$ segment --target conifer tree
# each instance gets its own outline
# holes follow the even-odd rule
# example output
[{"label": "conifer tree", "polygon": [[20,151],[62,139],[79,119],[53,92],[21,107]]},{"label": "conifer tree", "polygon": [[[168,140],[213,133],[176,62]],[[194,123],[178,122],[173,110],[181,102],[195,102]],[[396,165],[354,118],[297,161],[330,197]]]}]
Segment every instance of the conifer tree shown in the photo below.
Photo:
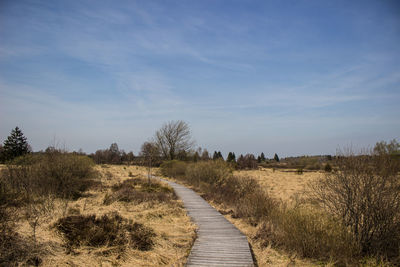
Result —
[{"label": "conifer tree", "polygon": [[280,160],[277,154],[275,152],[274,159],[275,161],[279,162]]},{"label": "conifer tree", "polygon": [[266,159],[264,154],[262,151],[260,158],[261,156],[261,160],[262,162],[266,161]]},{"label": "conifer tree", "polygon": [[246,166],[245,160],[243,155],[241,154],[237,160],[238,168],[240,169],[244,169]]},{"label": "conifer tree", "polygon": [[229,152],[228,157],[227,155],[227,160],[225,161],[230,162],[236,162],[235,155],[233,152]]},{"label": "conifer tree", "polygon": [[213,157],[213,161],[214,160],[218,159],[218,155],[217,151],[214,151]]},{"label": "conifer tree", "polygon": [[219,150],[217,154],[218,158],[218,159],[222,159],[223,160],[224,159],[221,152]]},{"label": "conifer tree", "polygon": [[226,160],[227,162],[231,162],[232,158],[232,152],[229,152]]},{"label": "conifer tree", "polygon": [[11,131],[11,133],[4,142],[3,151],[3,159],[6,160],[11,160],[19,156],[21,156],[28,153],[29,151],[29,146],[27,140],[27,139],[23,134],[19,127],[17,127]]}]

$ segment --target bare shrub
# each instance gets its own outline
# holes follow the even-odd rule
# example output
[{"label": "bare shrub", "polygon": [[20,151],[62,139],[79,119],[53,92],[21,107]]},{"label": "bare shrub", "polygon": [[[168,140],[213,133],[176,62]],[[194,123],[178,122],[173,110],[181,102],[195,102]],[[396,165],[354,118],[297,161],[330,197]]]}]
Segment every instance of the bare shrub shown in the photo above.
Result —
[{"label": "bare shrub", "polygon": [[85,156],[76,155],[55,150],[47,153],[32,155],[28,155],[18,158],[7,165],[7,169],[3,171],[2,178],[9,188],[9,194],[15,194],[16,198],[23,202],[30,199],[34,196],[41,196],[51,194],[61,198],[75,199],[92,184],[92,179],[96,174],[93,168],[94,164],[92,160]]},{"label": "bare shrub", "polygon": [[186,169],[188,164],[184,162],[176,160],[172,160],[168,161],[164,161],[161,165],[160,168],[162,175],[169,177],[173,177],[178,178],[182,177],[185,175]]},{"label": "bare shrub", "polygon": [[204,194],[205,198],[224,204],[232,210],[232,216],[242,218],[252,225],[259,226],[259,230],[255,238],[265,244],[286,249],[302,257],[308,257],[323,260],[333,260],[340,265],[351,263],[353,257],[357,256],[360,250],[353,234],[339,221],[323,213],[309,207],[297,205],[293,208],[289,208],[270,197],[256,181],[249,177],[235,177],[232,173],[228,163],[215,161],[208,161],[188,165],[184,179],[198,188]]},{"label": "bare shrub", "polygon": [[395,157],[386,153],[374,154],[355,155],[352,153],[337,157],[335,164],[338,167],[332,173],[328,173],[325,178],[321,180],[312,186],[312,198],[323,208],[341,220],[344,225],[348,227],[360,246],[363,254],[368,255],[381,255],[399,259],[400,244],[400,180],[398,175],[399,167],[399,160]]},{"label": "bare shrub", "polygon": [[[91,184],[91,180],[94,176],[93,165],[92,161],[86,157],[61,152],[61,151],[52,150],[48,152],[40,154],[30,154],[17,158],[12,161],[7,163],[7,167],[1,172],[0,179],[0,202],[1,210],[5,212],[0,212],[0,244],[0,265],[12,266],[20,264],[25,265],[39,265],[41,262],[41,256],[44,252],[43,246],[36,241],[36,229],[53,210],[54,200],[57,197],[65,199],[74,198],[80,195]],[[32,229],[32,238],[24,239],[14,231],[12,223],[9,223],[17,219],[11,216],[10,209],[21,209],[20,214],[28,223]]]},{"label": "bare shrub", "polygon": [[234,212],[234,216],[245,218],[252,223],[256,224],[262,218],[268,215],[268,213],[274,208],[275,203],[259,185],[257,181],[249,177],[239,178],[232,175],[232,170],[229,164],[223,161],[206,161],[189,165],[186,172],[186,180],[195,186],[200,187],[202,192],[205,192],[205,197],[212,199],[220,203],[224,203],[233,208]]},{"label": "bare shrub", "polygon": [[14,214],[15,210],[8,207],[4,204],[0,204],[0,266],[21,266],[19,265],[38,266],[42,262],[41,257],[43,253],[43,249],[30,239],[26,239],[22,237],[15,231],[14,226],[15,218]]},{"label": "bare shrub", "polygon": [[199,186],[201,182],[206,183],[212,185],[219,185],[224,182],[225,179],[232,175],[232,170],[226,162],[222,160],[216,160],[214,161],[207,161],[195,163],[188,166],[185,173],[185,176],[187,180],[196,186]]},{"label": "bare shrub", "polygon": [[57,230],[61,233],[69,247],[90,246],[96,247],[105,246],[123,246],[128,245],[136,249],[142,250],[144,251],[152,249],[154,243],[153,239],[156,235],[152,229],[141,224],[134,223],[125,219],[115,212],[98,218],[94,215],[77,215],[69,216],[59,219],[54,225]]},{"label": "bare shrub", "polygon": [[234,186],[236,190],[234,192],[231,197],[235,204],[235,209],[234,216],[239,217],[245,218],[252,224],[256,225],[264,218],[270,215],[271,212],[276,208],[277,204],[275,200],[270,197],[264,189],[260,187],[257,181],[249,177],[241,178],[233,176],[228,179],[224,187],[226,188],[229,183]]},{"label": "bare shrub", "polygon": [[160,156],[160,153],[161,155],[158,145],[153,142],[145,142],[142,146],[140,155],[143,157],[145,162],[147,162],[148,172],[148,183],[150,183],[150,179],[152,175],[151,172],[152,167],[157,160]]},{"label": "bare shrub", "polygon": [[268,220],[261,224],[256,234],[255,239],[261,240],[265,247],[270,244],[276,247],[284,248],[289,251],[293,252],[302,257],[316,258],[322,260],[333,260],[340,265],[350,263],[354,257],[358,255],[359,249],[352,234],[339,222],[334,220],[325,214],[308,208],[304,208],[300,207],[292,208],[281,207],[281,209],[277,209],[269,216]]},{"label": "bare shrub", "polygon": [[53,196],[49,195],[47,196],[43,196],[39,198],[33,199],[32,199],[25,204],[24,209],[24,216],[25,218],[28,222],[32,230],[32,236],[35,243],[37,242],[36,239],[36,230],[39,225],[43,222],[44,218],[53,211],[54,207],[54,200]]}]

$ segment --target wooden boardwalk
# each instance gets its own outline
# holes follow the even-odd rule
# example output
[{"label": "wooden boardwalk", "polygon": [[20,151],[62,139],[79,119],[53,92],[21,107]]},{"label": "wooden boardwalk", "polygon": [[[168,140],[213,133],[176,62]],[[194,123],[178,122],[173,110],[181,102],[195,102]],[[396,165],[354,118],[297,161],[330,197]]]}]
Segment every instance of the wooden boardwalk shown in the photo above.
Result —
[{"label": "wooden boardwalk", "polygon": [[196,266],[254,266],[250,248],[246,236],[241,233],[236,227],[227,220],[216,210],[192,190],[173,182],[163,180],[173,187],[178,197],[183,200],[184,205],[187,210],[189,215],[198,226],[197,237],[187,261],[187,267]]}]

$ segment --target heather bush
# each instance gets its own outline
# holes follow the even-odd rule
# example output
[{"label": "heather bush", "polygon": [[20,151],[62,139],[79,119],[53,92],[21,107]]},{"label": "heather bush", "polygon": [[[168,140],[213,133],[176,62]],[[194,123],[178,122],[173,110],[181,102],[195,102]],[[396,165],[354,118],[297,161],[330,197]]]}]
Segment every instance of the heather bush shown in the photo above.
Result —
[{"label": "heather bush", "polygon": [[123,246],[128,245],[133,248],[145,251],[152,249],[154,243],[153,239],[156,235],[152,229],[141,224],[133,222],[123,218],[117,212],[99,217],[92,215],[74,215],[65,217],[58,220],[54,226],[63,237],[68,247],[91,246],[95,247],[106,246]]},{"label": "heather bush", "polygon": [[112,192],[108,193],[105,197],[103,201],[104,205],[108,205],[116,201],[129,202],[133,202],[138,204],[144,202],[154,203],[167,202],[176,199],[176,195],[172,189],[154,181],[149,184],[146,180],[137,178],[132,179],[128,179],[121,183],[112,186]]},{"label": "heather bush", "polygon": [[328,163],[327,163],[324,168],[324,171],[327,172],[331,172],[332,170],[332,166]]}]

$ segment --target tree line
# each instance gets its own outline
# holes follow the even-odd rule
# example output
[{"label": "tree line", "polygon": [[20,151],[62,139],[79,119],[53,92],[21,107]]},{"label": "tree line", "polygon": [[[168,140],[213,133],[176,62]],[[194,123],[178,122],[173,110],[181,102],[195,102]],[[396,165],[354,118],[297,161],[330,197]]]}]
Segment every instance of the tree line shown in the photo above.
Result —
[{"label": "tree line", "polygon": [[[163,160],[199,161],[212,160],[225,160],[221,151],[214,151],[212,157],[207,149],[200,148],[194,149],[195,145],[188,123],[179,120],[177,121],[170,121],[163,124],[148,141],[144,142],[138,155],[134,155],[132,151],[126,152],[118,147],[118,143],[112,143],[109,148],[104,149],[100,149],[95,152],[87,155],[98,164],[123,164],[146,165],[159,166]],[[20,128],[16,127],[7,138],[4,142],[4,145],[0,145],[0,162],[4,162],[32,152],[32,150]],[[234,152],[229,152],[226,161],[230,163],[235,167],[239,169],[252,169],[257,168],[260,163],[271,161],[265,157],[265,153],[261,153],[257,158],[252,154],[240,155],[237,159]],[[276,153],[272,161],[279,162],[279,158]],[[57,148],[50,146],[45,151],[50,151]],[[82,151],[72,153],[85,154]]]}]

